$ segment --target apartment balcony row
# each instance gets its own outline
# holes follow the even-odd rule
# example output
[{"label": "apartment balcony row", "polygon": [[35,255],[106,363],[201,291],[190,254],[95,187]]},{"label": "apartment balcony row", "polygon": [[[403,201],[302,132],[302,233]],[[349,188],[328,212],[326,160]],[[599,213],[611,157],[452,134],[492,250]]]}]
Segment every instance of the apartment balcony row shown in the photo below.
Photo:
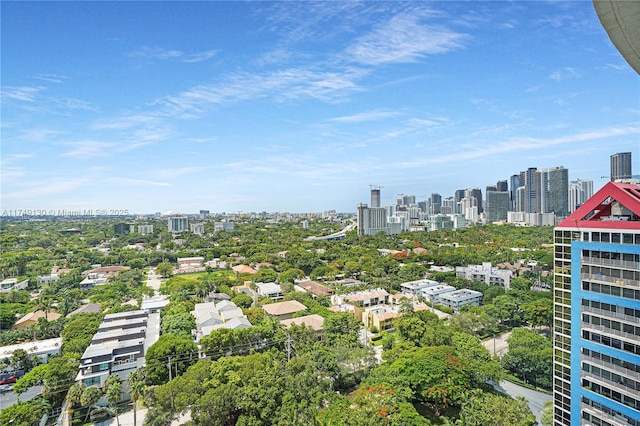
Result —
[{"label": "apartment balcony row", "polygon": [[640,372],[633,371],[621,366],[610,363],[603,360],[591,357],[587,357],[583,356],[581,359],[582,362],[585,362],[590,364],[599,366],[605,369],[635,380],[640,382]]},{"label": "apartment balcony row", "polygon": [[637,326],[640,326],[640,318],[633,316],[627,315],[623,313],[615,312],[610,311],[583,305],[581,308],[581,312],[591,313],[599,315],[607,319],[616,319],[624,321]]},{"label": "apartment balcony row", "polygon": [[593,257],[589,256],[582,257],[582,265],[589,265],[602,266],[613,267],[628,270],[640,270],[640,262],[633,261],[629,261],[618,259],[606,259]]},{"label": "apartment balcony row", "polygon": [[595,274],[581,273],[581,278],[583,281],[600,282],[598,283],[612,284],[620,286],[627,286],[631,287],[640,288],[640,280],[635,280],[617,277],[614,277],[601,274]]},{"label": "apartment balcony row", "polygon": [[614,390],[632,399],[638,400],[638,391],[632,388],[627,386],[623,383],[607,379],[585,371],[582,371],[582,378],[586,378],[592,382],[604,387]]},{"label": "apartment balcony row", "polygon": [[607,337],[616,336],[625,339],[630,343],[634,343],[638,341],[639,336],[635,334],[613,329],[605,326],[592,324],[581,321],[581,329],[584,330],[594,331],[602,335]]},{"label": "apartment balcony row", "polygon": [[596,418],[606,421],[610,424],[623,426],[628,425],[627,419],[623,415],[615,416],[596,409],[590,405],[583,403],[581,405],[581,412],[585,412]]}]

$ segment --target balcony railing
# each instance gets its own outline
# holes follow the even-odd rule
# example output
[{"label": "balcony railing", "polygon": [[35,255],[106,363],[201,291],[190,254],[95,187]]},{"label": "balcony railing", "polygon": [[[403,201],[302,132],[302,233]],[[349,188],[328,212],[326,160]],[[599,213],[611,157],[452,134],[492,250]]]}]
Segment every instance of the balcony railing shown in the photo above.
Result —
[{"label": "balcony railing", "polygon": [[595,313],[593,314],[601,315],[607,319],[616,319],[628,322],[637,326],[640,326],[640,318],[633,316],[627,315],[623,313],[615,312],[610,311],[583,305],[581,308],[582,312]]},{"label": "balcony railing", "polygon": [[587,378],[594,383],[597,383],[604,386],[608,388],[625,394],[629,397],[633,399],[638,399],[638,391],[629,387],[622,383],[616,382],[602,377],[582,370],[582,377]]},{"label": "balcony railing", "polygon": [[581,360],[582,361],[590,364],[597,365],[609,371],[615,372],[626,377],[628,377],[640,382],[640,372],[636,372],[628,369],[621,366],[610,363],[603,360],[591,357],[582,357]]},{"label": "balcony railing", "polygon": [[633,261],[629,261],[618,259],[606,259],[593,257],[589,256],[582,257],[582,264],[586,264],[612,267],[630,270],[640,270],[640,262]]},{"label": "balcony railing", "polygon": [[584,280],[618,285],[623,287],[626,286],[640,288],[640,280],[635,280],[623,278],[609,276],[601,274],[595,274],[581,273],[581,279]]},{"label": "balcony railing", "polygon": [[584,329],[597,330],[601,335],[609,337],[613,335],[619,337],[626,339],[630,342],[637,342],[639,336],[632,333],[628,333],[620,330],[616,330],[611,328],[600,325],[596,325],[588,323],[581,321],[581,328]]}]

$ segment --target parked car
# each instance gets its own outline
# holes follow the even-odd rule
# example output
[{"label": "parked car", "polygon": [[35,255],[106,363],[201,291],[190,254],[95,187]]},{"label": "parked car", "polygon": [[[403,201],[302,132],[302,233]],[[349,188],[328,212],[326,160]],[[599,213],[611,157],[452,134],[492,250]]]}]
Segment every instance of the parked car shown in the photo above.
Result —
[{"label": "parked car", "polygon": [[13,391],[13,385],[11,384],[6,384],[4,385],[0,385],[0,394],[7,393]]},{"label": "parked car", "polygon": [[16,382],[18,378],[14,375],[13,375],[0,379],[0,385],[7,385],[11,384],[16,383]]}]

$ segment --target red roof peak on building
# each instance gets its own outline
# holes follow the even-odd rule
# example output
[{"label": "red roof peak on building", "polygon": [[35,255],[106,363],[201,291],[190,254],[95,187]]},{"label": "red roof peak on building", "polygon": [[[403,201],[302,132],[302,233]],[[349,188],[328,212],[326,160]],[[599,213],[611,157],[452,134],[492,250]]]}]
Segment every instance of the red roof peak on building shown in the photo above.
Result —
[{"label": "red roof peak on building", "polygon": [[559,224],[559,227],[579,227],[583,226],[587,228],[636,228],[640,229],[640,186],[635,184],[616,182],[608,182],[595,194],[582,205],[578,209]]}]

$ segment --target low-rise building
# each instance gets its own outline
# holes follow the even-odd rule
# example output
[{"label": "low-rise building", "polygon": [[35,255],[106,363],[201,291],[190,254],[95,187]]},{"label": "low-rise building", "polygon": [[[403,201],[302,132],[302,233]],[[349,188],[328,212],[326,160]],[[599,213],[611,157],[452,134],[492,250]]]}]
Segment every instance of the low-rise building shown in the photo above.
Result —
[{"label": "low-rise building", "polygon": [[437,303],[438,298],[440,295],[456,291],[455,287],[445,284],[440,284],[424,288],[420,289],[417,296],[424,298],[427,302],[432,303]]},{"label": "low-rise building", "polygon": [[196,341],[204,336],[208,336],[212,331],[221,328],[227,328],[234,329],[251,327],[252,325],[239,307],[232,302],[227,300],[216,302],[199,303],[194,306],[194,310],[190,313],[195,317],[196,327]]},{"label": "low-rise building", "polygon": [[28,313],[18,320],[11,328],[15,330],[24,330],[38,323],[39,318],[43,318],[49,322],[54,321],[60,318],[61,314],[54,312],[47,312],[40,310],[36,310],[38,311]]},{"label": "low-rise building", "polygon": [[12,291],[24,290],[27,289],[29,280],[27,279],[19,282],[17,278],[7,278],[0,282],[0,293],[8,293]]},{"label": "low-rise building", "polygon": [[108,283],[108,277],[103,274],[92,272],[87,275],[87,277],[82,280],[79,284],[81,288],[87,290],[95,287],[101,285]]},{"label": "low-rise building", "polygon": [[263,309],[266,314],[270,316],[275,317],[278,321],[292,318],[295,313],[303,311],[307,309],[305,305],[295,300],[288,301],[280,302],[269,304],[263,305]]},{"label": "low-rise building", "polygon": [[81,382],[88,386],[102,387],[107,377],[112,374],[118,375],[124,383],[132,372],[145,364],[145,355],[149,347],[158,340],[160,333],[160,317],[158,313],[151,314],[141,310],[106,315],[98,330],[94,335],[90,344],[82,355],[76,381]]},{"label": "low-rise building", "polygon": [[313,298],[323,296],[329,297],[336,293],[333,289],[311,280],[303,280],[295,282],[295,286],[296,285],[309,292],[313,294]]},{"label": "low-rise building", "polygon": [[241,265],[236,265],[231,268],[232,270],[238,274],[244,274],[242,273],[252,274],[252,275],[257,273],[258,271],[248,265],[240,264]]},{"label": "low-rise building", "polygon": [[140,307],[141,310],[144,310],[150,313],[154,313],[162,311],[164,308],[170,304],[170,302],[166,296],[162,295],[150,296],[152,297],[143,296]]},{"label": "low-rise building", "polygon": [[271,283],[256,283],[257,292],[261,296],[269,298],[273,300],[282,300],[284,296],[283,295],[282,289],[279,284]]},{"label": "low-rise building", "polygon": [[353,304],[364,308],[387,303],[390,294],[385,290],[381,288],[376,288],[376,289],[361,291],[338,295],[334,295],[330,298],[333,305],[337,305],[345,303]]},{"label": "low-rise building", "polygon": [[[404,306],[396,305],[391,306],[389,305],[377,305],[365,309],[363,315],[362,320],[365,327],[368,328],[374,327],[380,331],[387,330],[394,328],[393,321],[403,315],[402,310]],[[421,302],[412,302],[413,309],[416,311],[429,310],[428,306]]]},{"label": "low-rise building", "polygon": [[308,315],[299,317],[281,320],[279,322],[287,328],[289,328],[293,325],[309,327],[315,331],[317,335],[319,340],[322,340],[324,319],[323,317],[317,314]]},{"label": "low-rise building", "polygon": [[28,355],[33,355],[37,356],[41,363],[46,363],[51,355],[59,355],[62,347],[62,338],[59,337],[50,339],[27,342],[0,347],[0,359],[5,360],[10,360],[16,350],[20,349],[26,351]]},{"label": "low-rise building", "polygon": [[452,308],[454,312],[458,312],[462,306],[469,305],[479,306],[482,299],[483,293],[478,291],[467,289],[462,289],[442,294],[437,297],[436,303],[445,306]]},{"label": "low-rise building", "polygon": [[513,274],[510,270],[493,268],[490,262],[483,262],[482,265],[469,265],[466,267],[456,267],[456,276],[464,278],[471,281],[476,281],[483,282],[488,285],[496,286],[500,286],[508,290],[510,287],[510,281]]},{"label": "low-rise building", "polygon": [[69,318],[74,315],[84,313],[97,313],[101,312],[101,305],[99,304],[95,304],[91,303],[89,304],[85,304],[83,305],[66,315],[66,318]]},{"label": "low-rise building", "polygon": [[404,293],[412,295],[419,295],[420,290],[430,287],[436,286],[440,284],[436,281],[431,280],[427,279],[422,279],[414,281],[406,282],[400,284],[401,290]]}]

